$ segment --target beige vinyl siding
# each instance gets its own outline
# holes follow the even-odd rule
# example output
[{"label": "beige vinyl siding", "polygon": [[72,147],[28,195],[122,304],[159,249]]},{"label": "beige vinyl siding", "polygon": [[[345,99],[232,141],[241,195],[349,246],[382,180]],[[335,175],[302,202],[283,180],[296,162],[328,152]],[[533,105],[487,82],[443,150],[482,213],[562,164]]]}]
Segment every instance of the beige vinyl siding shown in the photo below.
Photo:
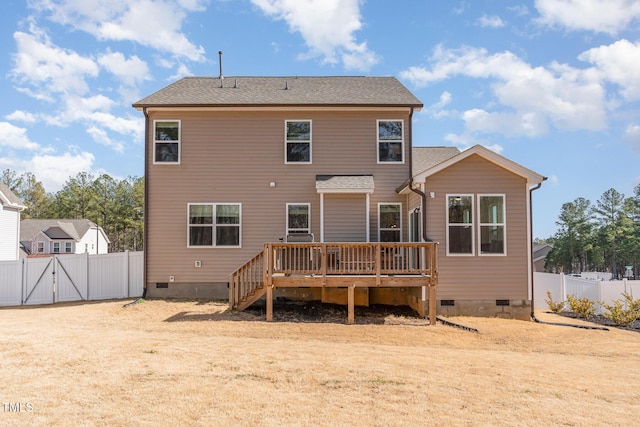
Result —
[{"label": "beige vinyl siding", "polygon": [[[527,221],[528,223],[527,202],[528,190],[525,179],[514,174],[476,155],[473,155],[428,178],[426,182],[426,192],[435,192],[435,198],[427,198],[427,233],[432,240],[440,243],[438,252],[439,274],[437,294],[438,299],[470,300],[477,299],[491,300],[496,299],[528,299]],[[506,207],[506,256],[486,256],[478,255],[478,215],[477,208],[478,196],[484,194],[504,194]],[[447,207],[446,195],[457,194],[473,194],[475,256],[446,255],[447,229],[446,223]]]},{"label": "beige vinyl siding", "polygon": [[[394,191],[409,176],[408,164],[377,164],[377,118],[404,119],[407,132],[408,112],[382,110],[354,112],[303,111],[255,112],[150,112],[149,122],[159,119],[181,120],[181,164],[152,164],[152,151],[147,154],[148,171],[147,230],[147,281],[152,287],[157,282],[166,282],[174,275],[176,283],[204,283],[227,282],[229,274],[260,251],[265,242],[276,242],[286,234],[286,203],[311,203],[311,231],[320,238],[320,197],[315,188],[315,175],[370,174],[374,176],[375,190],[370,199],[371,215],[371,241],[377,241],[377,202],[402,202],[407,199]],[[187,248],[187,203],[240,203],[242,207],[242,239],[240,248]],[[284,121],[298,119],[313,120],[312,164],[284,164]],[[194,268],[195,260],[202,261],[202,267]],[[364,204],[364,194],[355,196]],[[154,129],[150,126],[150,137]]]},{"label": "beige vinyl siding", "polygon": [[366,242],[366,196],[363,194],[327,194],[324,201],[325,213],[325,242]]}]

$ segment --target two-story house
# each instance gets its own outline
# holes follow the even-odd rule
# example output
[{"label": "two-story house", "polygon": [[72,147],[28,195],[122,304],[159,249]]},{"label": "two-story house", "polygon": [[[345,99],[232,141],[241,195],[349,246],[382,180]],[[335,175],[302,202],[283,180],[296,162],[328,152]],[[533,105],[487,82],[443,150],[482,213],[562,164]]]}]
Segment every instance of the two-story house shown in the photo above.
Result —
[{"label": "two-story house", "polygon": [[4,183],[0,182],[0,261],[14,261],[18,259],[19,249],[20,221],[20,213],[25,207],[20,200]]},{"label": "two-story house", "polygon": [[[229,298],[232,306],[240,309],[262,295],[267,295],[267,312],[274,291],[287,296],[353,304],[385,303],[410,305],[422,313],[428,299],[430,312],[435,312],[436,283],[449,273],[437,268],[436,256],[456,252],[442,252],[421,230],[429,231],[428,210],[436,205],[429,202],[431,173],[442,176],[467,161],[457,150],[432,151],[432,155],[451,160],[445,171],[432,169],[441,163],[435,158],[413,160],[412,117],[423,104],[394,77],[186,77],[133,104],[145,117],[145,295],[152,297],[180,297]],[[445,197],[469,197],[470,192],[455,188]],[[527,299],[527,280],[519,286],[518,298]],[[482,299],[512,299],[489,291]],[[482,215],[475,229],[485,231]],[[519,235],[521,245],[527,245],[527,236]],[[528,224],[527,211],[519,212]],[[472,205],[483,196],[472,196]],[[518,265],[526,276],[527,265]],[[437,215],[444,217],[445,205]]]},{"label": "two-story house", "polygon": [[88,219],[26,219],[21,222],[20,241],[23,250],[29,256],[46,256],[64,254],[107,254],[110,241],[102,228]]}]

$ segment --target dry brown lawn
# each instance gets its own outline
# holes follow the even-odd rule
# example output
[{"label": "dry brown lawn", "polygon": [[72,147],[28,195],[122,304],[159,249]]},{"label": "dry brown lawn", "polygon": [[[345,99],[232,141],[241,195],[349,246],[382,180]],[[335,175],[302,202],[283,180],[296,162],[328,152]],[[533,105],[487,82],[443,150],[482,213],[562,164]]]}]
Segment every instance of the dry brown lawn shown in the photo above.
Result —
[{"label": "dry brown lawn", "polygon": [[[451,320],[479,329],[478,334],[443,325],[419,326],[412,324],[355,324],[282,321],[269,323],[250,313],[225,313],[225,304],[155,300],[123,308],[125,301],[0,309],[0,425],[121,426],[215,426],[219,425],[284,426],[525,425],[638,425],[640,418],[640,333],[620,330],[596,331],[502,319],[456,318]],[[394,318],[392,323],[403,323],[402,319]]]}]

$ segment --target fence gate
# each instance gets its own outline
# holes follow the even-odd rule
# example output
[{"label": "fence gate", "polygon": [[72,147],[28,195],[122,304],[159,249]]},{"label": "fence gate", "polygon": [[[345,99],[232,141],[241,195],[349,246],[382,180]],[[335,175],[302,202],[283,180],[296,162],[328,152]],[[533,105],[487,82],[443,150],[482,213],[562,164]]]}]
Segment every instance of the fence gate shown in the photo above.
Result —
[{"label": "fence gate", "polygon": [[55,280],[54,258],[32,259],[26,266],[23,297],[23,304],[48,304],[53,303],[55,290],[54,286]]},{"label": "fence gate", "polygon": [[49,304],[62,301],[87,300],[87,270],[85,256],[79,256],[66,256],[63,262],[59,257],[55,257],[31,260],[26,264],[24,297],[23,304]]}]

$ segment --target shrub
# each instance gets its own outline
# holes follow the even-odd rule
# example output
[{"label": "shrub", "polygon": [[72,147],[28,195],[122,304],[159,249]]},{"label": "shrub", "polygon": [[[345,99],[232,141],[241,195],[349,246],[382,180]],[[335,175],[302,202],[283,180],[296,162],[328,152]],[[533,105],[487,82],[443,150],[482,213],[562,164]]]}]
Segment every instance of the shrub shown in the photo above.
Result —
[{"label": "shrub", "polygon": [[585,297],[583,298],[578,298],[573,295],[567,295],[567,298],[571,311],[578,315],[579,317],[588,318],[592,317],[595,313],[596,310],[594,306],[594,302]]},{"label": "shrub", "polygon": [[547,291],[547,295],[548,299],[545,300],[545,301],[549,307],[550,310],[554,313],[558,313],[563,312],[566,301],[561,301],[556,303],[553,299],[553,298],[550,291]]},{"label": "shrub", "polygon": [[633,300],[632,295],[625,293],[623,293],[624,300],[616,300],[613,306],[603,303],[600,304],[610,313],[605,313],[604,317],[621,326],[627,326],[634,322],[635,320],[640,319],[640,299]]}]

